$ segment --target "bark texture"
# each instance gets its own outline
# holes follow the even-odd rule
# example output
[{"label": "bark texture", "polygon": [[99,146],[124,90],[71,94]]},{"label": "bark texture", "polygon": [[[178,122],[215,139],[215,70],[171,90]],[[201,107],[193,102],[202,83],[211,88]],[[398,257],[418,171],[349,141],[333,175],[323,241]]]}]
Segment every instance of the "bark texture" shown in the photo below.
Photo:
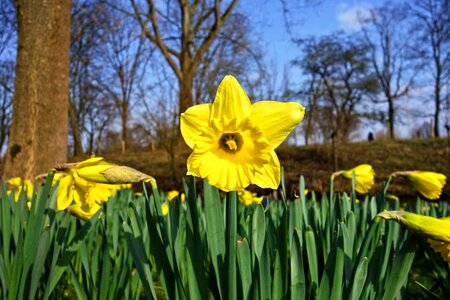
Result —
[{"label": "bark texture", "polygon": [[71,0],[16,0],[18,27],[18,47],[12,120],[9,144],[6,156],[3,177],[8,178],[19,176],[26,179],[31,179],[38,174],[47,172],[57,164],[66,162],[67,156],[69,73],[70,17]]}]

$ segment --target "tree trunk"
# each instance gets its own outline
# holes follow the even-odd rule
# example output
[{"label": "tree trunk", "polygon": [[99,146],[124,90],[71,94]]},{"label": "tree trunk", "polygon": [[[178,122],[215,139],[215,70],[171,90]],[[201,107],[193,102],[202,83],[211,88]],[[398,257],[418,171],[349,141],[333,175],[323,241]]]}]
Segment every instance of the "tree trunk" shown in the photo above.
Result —
[{"label": "tree trunk", "polygon": [[394,127],[395,115],[394,102],[392,98],[388,98],[388,126],[389,138],[393,140],[395,137]]},{"label": "tree trunk", "polygon": [[435,105],[434,124],[434,137],[440,137],[439,126],[440,105],[440,95],[441,89],[440,80],[441,76],[439,71],[436,79],[435,86]]},{"label": "tree trunk", "polygon": [[31,179],[38,174],[47,172],[58,163],[64,163],[67,159],[68,104],[69,84],[69,56],[71,0],[16,0],[18,27],[18,46],[11,132],[3,176],[5,178],[19,176],[26,179]]},{"label": "tree trunk", "polygon": [[[179,82],[179,105],[180,113],[184,112],[193,105],[193,75],[187,73]],[[180,128],[178,125],[178,131],[177,133],[178,137],[177,148],[180,150],[187,150],[188,148],[181,134]]]},{"label": "tree trunk", "polygon": [[179,103],[180,113],[184,113],[187,109],[193,105],[193,75],[191,74],[185,74],[181,80],[179,82]]}]

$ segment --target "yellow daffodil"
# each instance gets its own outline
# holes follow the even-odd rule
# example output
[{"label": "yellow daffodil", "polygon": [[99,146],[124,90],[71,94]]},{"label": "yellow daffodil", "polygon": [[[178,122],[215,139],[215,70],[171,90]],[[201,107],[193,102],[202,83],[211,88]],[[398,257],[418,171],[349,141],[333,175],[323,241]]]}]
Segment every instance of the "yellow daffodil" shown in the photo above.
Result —
[{"label": "yellow daffodil", "polygon": [[143,181],[155,184],[155,180],[150,176],[128,167],[115,165],[104,161],[102,157],[94,157],[76,164],[71,164],[67,171],[67,175],[60,179],[59,188],[57,198],[57,209],[62,210],[66,209],[73,214],[83,219],[88,219],[94,215],[101,207],[101,203],[107,201],[117,190],[125,188],[131,188],[131,182]]},{"label": "yellow daffodil", "polygon": [[247,190],[240,190],[242,191],[238,191],[239,200],[246,206],[248,206],[254,203],[259,204],[262,202],[264,196],[258,197],[256,193],[253,193]]},{"label": "yellow daffodil", "polygon": [[344,177],[351,180],[354,172],[355,176],[355,191],[361,194],[367,194],[374,185],[374,179],[375,173],[371,165],[367,164],[362,164],[349,170],[343,171],[340,174]]},{"label": "yellow daffodil", "polygon": [[169,206],[168,202],[165,202],[161,204],[161,209],[163,216],[167,216],[169,212]]},{"label": "yellow daffodil", "polygon": [[399,172],[400,174],[405,176],[414,186],[417,191],[425,197],[432,200],[435,199],[439,199],[442,192],[442,190],[446,183],[446,176],[442,174],[433,172],[423,171],[410,171],[408,172]]},{"label": "yellow daffodil", "polygon": [[79,177],[77,173],[69,171],[69,174],[60,180],[57,198],[57,209],[60,210],[68,209],[73,214],[85,220],[91,218],[101,207],[101,203],[107,201],[117,190],[121,188],[121,185],[115,185],[89,182]]},{"label": "yellow daffodil", "polygon": [[54,186],[66,175],[63,173],[57,172],[59,173],[55,173],[52,180],[52,184],[50,185]]},{"label": "yellow daffodil", "polygon": [[441,241],[437,241],[432,239],[427,239],[428,242],[435,252],[439,253],[444,260],[448,262],[450,262],[450,243],[446,243]]},{"label": "yellow daffodil", "polygon": [[185,201],[185,194],[183,193],[180,194],[177,190],[172,190],[167,193],[167,197],[169,201],[173,201],[178,198],[183,202]]},{"label": "yellow daffodil", "polygon": [[188,174],[203,178],[207,178],[210,184],[224,191],[235,191],[243,189],[252,183],[264,188],[276,189],[280,181],[280,164],[274,149],[280,145],[283,141],[302,119],[304,115],[304,108],[300,104],[291,102],[286,103],[270,101],[262,101],[252,104],[245,92],[236,79],[229,75],[223,79],[218,88],[213,104],[202,104],[191,107],[182,114],[180,124],[181,132],[186,143],[193,151],[187,162]]},{"label": "yellow daffodil", "polygon": [[[23,179],[19,177],[15,177],[10,179],[6,182],[14,189],[14,199],[16,203],[19,199],[20,194],[23,190],[24,191],[27,199],[31,199],[33,195],[33,191],[34,187],[32,182],[29,180],[21,180]],[[11,192],[12,191],[8,191],[8,196]]]},{"label": "yellow daffodil", "polygon": [[441,219],[423,215],[416,214],[404,211],[385,211],[378,214],[377,216],[384,219],[389,220],[393,220],[405,226],[411,231],[416,234],[438,241],[446,243],[450,243],[450,218],[441,218]]}]

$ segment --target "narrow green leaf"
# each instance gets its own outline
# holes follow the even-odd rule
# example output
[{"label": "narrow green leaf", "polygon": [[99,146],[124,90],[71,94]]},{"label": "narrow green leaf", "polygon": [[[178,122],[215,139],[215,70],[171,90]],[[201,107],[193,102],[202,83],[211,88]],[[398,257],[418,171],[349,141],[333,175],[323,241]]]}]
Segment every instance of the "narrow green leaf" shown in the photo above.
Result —
[{"label": "narrow green leaf", "polygon": [[209,249],[212,263],[217,281],[217,286],[221,297],[225,296],[222,291],[223,289],[224,280],[223,276],[225,255],[225,230],[223,222],[223,215],[221,201],[219,193],[217,189],[209,185],[206,179],[204,181],[204,192],[205,210],[206,232]]},{"label": "narrow green leaf", "polygon": [[237,242],[237,260],[239,273],[239,277],[242,290],[242,295],[238,298],[243,299],[249,299],[249,295],[252,282],[252,274],[251,265],[252,267],[250,248],[247,240],[245,238]]},{"label": "narrow green leaf", "polygon": [[154,288],[150,263],[145,252],[144,246],[141,239],[133,235],[131,228],[126,222],[123,222],[123,227],[128,247],[134,259],[135,264],[143,285],[145,294],[148,299],[156,299],[156,294]]},{"label": "narrow green leaf", "polygon": [[290,296],[291,299],[305,299],[306,295],[306,282],[304,270],[302,250],[300,240],[301,240],[300,236],[301,236],[299,229],[294,229],[291,248],[290,266],[291,276],[290,289],[291,287]]},{"label": "narrow green leaf", "polygon": [[350,294],[349,299],[356,300],[361,299],[360,296],[363,289],[367,277],[368,265],[368,261],[367,257],[364,257],[358,265],[356,269],[355,274],[354,280],[352,283],[352,288]]},{"label": "narrow green leaf", "polygon": [[262,205],[255,205],[253,214],[252,225],[252,245],[251,243],[253,253],[254,253],[260,262],[263,250],[265,239],[266,230],[264,210]]},{"label": "narrow green leaf", "polygon": [[237,299],[236,264],[236,251],[237,239],[236,235],[237,231],[237,204],[238,198],[236,192],[228,192],[226,199],[226,242],[225,263],[226,285],[224,285],[228,288],[224,291],[225,299],[232,300]]},{"label": "narrow green leaf", "polygon": [[408,274],[413,262],[416,250],[416,236],[411,235],[406,241],[403,245],[398,256],[394,260],[390,273],[386,282],[385,291],[382,300],[394,299],[406,282],[408,277]]}]

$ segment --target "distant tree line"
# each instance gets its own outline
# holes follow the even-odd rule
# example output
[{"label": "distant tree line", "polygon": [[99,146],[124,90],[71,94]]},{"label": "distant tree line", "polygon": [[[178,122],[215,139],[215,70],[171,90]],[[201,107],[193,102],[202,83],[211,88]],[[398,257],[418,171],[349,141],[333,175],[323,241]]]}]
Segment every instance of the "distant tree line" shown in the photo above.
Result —
[{"label": "distant tree line", "polygon": [[[254,29],[255,25],[246,15],[241,2],[236,0],[220,1],[184,1],[123,0],[119,1],[89,0],[73,0],[71,8],[68,110],[69,155],[77,156],[88,153],[121,152],[163,149],[172,156],[179,143],[178,114],[194,104],[212,101],[218,83],[225,74],[233,74],[245,85],[251,99],[298,100],[307,107],[307,114],[301,128],[305,144],[323,142],[340,143],[349,141],[363,124],[370,122],[384,124],[387,138],[394,139],[407,102],[412,98],[418,98],[417,114],[427,118],[427,128],[432,128],[432,136],[439,137],[443,128],[450,125],[450,0],[416,0],[398,4],[386,3],[358,16],[361,30],[350,33],[338,31],[325,36],[304,37],[292,35],[294,44],[298,46],[299,56],[287,67],[281,83],[273,78],[279,78],[264,52],[264,45]],[[0,149],[4,154],[11,129],[17,42],[17,22],[16,7],[21,1],[6,0],[0,2]],[[417,124],[411,124],[411,131],[417,135],[424,130]],[[289,69],[303,73],[298,79],[288,76]],[[291,13],[290,19],[299,17]]]}]

